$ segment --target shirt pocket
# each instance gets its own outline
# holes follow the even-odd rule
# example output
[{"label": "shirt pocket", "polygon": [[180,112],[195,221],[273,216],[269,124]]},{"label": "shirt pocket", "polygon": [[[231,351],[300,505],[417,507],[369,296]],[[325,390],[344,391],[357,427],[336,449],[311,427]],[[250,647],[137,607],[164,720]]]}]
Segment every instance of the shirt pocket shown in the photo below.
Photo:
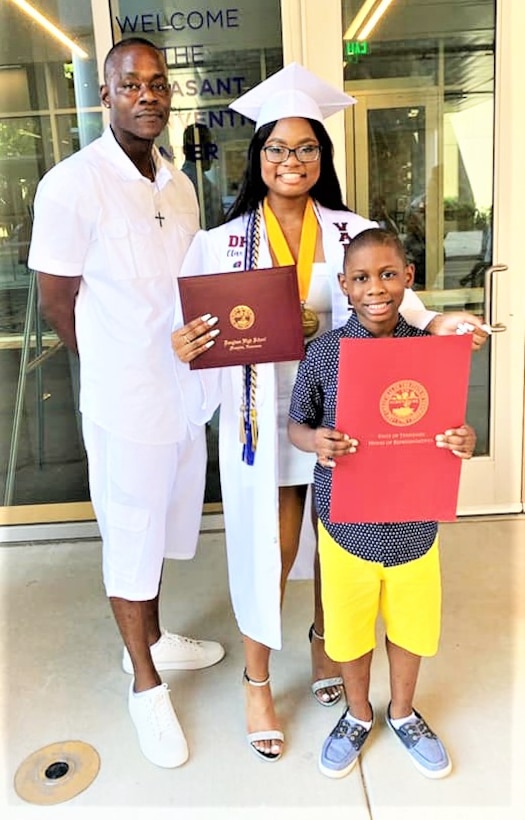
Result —
[{"label": "shirt pocket", "polygon": [[103,250],[106,269],[112,278],[118,280],[126,280],[138,278],[154,278],[160,275],[159,266],[152,261],[156,259],[156,255],[152,251],[152,228],[144,222],[140,222],[132,226],[123,218],[119,218],[108,218],[99,224],[99,234]]}]

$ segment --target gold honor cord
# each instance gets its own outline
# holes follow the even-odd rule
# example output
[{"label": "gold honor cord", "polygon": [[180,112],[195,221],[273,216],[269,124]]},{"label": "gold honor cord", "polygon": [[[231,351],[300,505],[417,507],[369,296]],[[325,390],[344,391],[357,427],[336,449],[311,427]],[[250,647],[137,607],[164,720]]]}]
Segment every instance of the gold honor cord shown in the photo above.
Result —
[{"label": "gold honor cord", "polygon": [[319,227],[311,198],[308,199],[303,216],[298,259],[294,259],[282,230],[276,217],[265,198],[263,204],[263,209],[269,243],[279,266],[296,264],[298,276],[298,282],[302,313],[303,333],[307,338],[315,334],[319,326],[319,321],[315,312],[305,306],[310,286]]}]

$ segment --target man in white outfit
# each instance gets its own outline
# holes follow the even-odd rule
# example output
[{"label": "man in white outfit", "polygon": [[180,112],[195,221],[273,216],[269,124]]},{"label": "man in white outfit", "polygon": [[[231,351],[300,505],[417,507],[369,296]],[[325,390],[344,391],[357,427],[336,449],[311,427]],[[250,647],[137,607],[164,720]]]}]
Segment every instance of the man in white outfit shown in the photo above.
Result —
[{"label": "man in white outfit", "polygon": [[163,161],[153,143],[169,120],[171,93],[163,54],[143,38],[130,38],[115,45],[106,56],[101,102],[110,110],[110,124],[101,137],[52,169],[42,180],[37,191],[29,266],[37,271],[40,311],[69,349],[78,352],[80,364],[80,406],[89,467],[90,493],[103,541],[103,577],[106,593],[124,643],[123,669],[133,675],[127,702],[143,754],[158,767],[177,767],[189,758],[186,740],[159,672],[174,669],[200,669],[218,662],[225,654],[221,644],[210,641],[196,641],[160,630],[159,599],[163,562],[166,557],[192,558],[196,550],[204,493],[206,453],[204,420],[186,410],[200,388],[199,379],[171,353],[170,333],[179,304],[177,278],[182,260],[198,225],[198,204],[189,178]]}]

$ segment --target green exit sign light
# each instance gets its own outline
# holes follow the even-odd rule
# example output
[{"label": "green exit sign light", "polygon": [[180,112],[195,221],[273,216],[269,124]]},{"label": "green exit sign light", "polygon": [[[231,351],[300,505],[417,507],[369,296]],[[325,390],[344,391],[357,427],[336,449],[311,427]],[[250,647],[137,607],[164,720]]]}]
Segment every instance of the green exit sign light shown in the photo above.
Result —
[{"label": "green exit sign light", "polygon": [[354,58],[362,55],[366,55],[370,53],[368,41],[344,41],[344,53],[345,57],[350,58]]}]

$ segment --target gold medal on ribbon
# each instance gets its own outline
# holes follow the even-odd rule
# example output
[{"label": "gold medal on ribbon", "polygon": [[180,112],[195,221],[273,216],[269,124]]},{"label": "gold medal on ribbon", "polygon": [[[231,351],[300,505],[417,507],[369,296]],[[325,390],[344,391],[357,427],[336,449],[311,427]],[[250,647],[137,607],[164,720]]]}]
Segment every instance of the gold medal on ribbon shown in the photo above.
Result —
[{"label": "gold medal on ribbon", "polygon": [[296,264],[298,276],[299,293],[301,301],[302,324],[304,337],[311,338],[319,329],[319,318],[314,310],[306,306],[305,302],[309,292],[319,228],[311,197],[306,204],[301,232],[298,260],[294,259],[278,221],[268,203],[267,198],[263,202],[263,210],[270,247],[279,265]]},{"label": "gold medal on ribbon", "polygon": [[301,306],[301,315],[303,332],[304,338],[309,338],[315,334],[319,327],[319,319],[316,312],[302,303]]}]

